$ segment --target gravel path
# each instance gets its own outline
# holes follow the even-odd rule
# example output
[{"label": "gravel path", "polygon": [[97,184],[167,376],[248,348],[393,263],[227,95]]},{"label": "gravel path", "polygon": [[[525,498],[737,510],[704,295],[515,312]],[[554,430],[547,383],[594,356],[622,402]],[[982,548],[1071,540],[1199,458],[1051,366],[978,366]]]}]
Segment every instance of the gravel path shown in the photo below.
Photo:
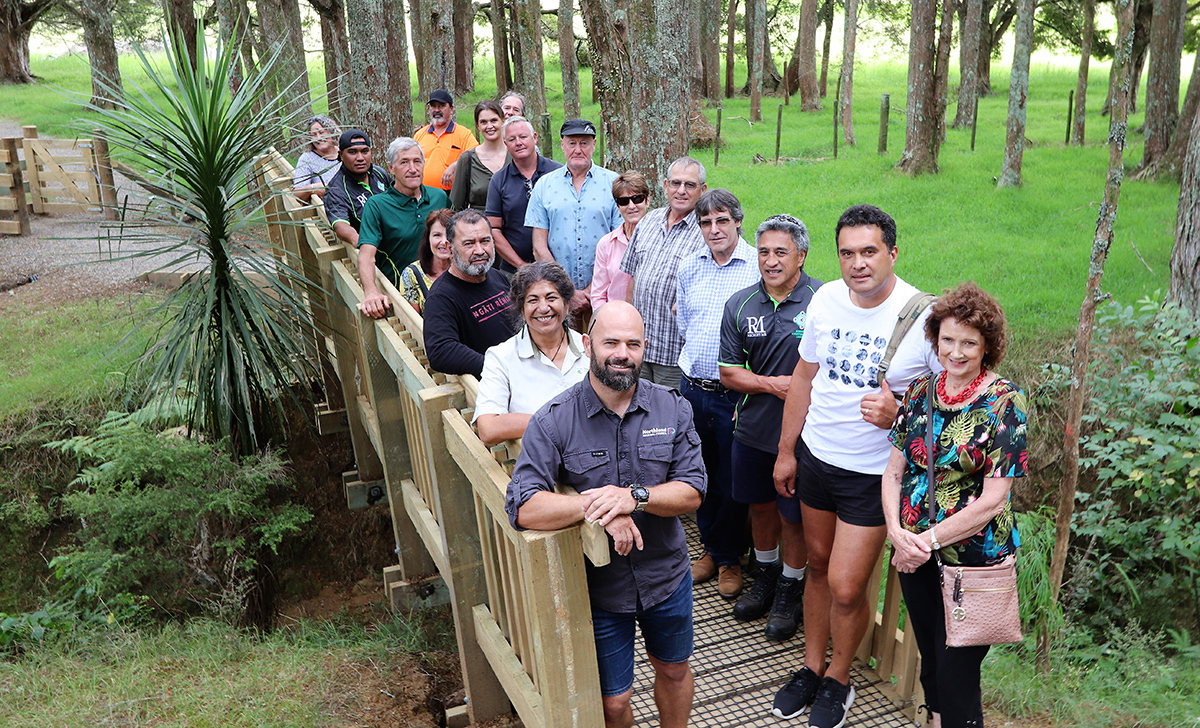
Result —
[{"label": "gravel path", "polygon": [[[101,214],[76,214],[31,215],[31,236],[0,236],[0,290],[36,275],[37,280],[0,294],[0,307],[4,299],[32,295],[75,299],[100,295],[133,287],[139,275],[164,268],[175,256],[164,256],[121,259],[153,245],[140,243],[134,244],[112,239],[116,232],[107,228]],[[115,174],[118,202],[129,199],[130,205],[143,204],[149,199],[149,193],[120,174]],[[0,118],[0,137],[21,137],[21,128],[19,122]],[[198,262],[176,266],[179,271],[202,267]]]}]

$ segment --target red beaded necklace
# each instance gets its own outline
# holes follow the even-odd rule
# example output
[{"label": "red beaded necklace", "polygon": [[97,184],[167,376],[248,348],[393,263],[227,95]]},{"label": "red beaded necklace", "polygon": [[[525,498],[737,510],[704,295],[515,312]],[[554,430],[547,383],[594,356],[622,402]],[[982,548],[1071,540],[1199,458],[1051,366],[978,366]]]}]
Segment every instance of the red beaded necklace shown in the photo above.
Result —
[{"label": "red beaded necklace", "polygon": [[947,396],[946,387],[947,373],[945,370],[938,376],[936,388],[937,394],[944,404],[948,406],[954,406],[962,403],[973,397],[976,390],[983,381],[988,373],[986,369],[981,367],[979,375],[965,388],[958,394],[953,397]]}]

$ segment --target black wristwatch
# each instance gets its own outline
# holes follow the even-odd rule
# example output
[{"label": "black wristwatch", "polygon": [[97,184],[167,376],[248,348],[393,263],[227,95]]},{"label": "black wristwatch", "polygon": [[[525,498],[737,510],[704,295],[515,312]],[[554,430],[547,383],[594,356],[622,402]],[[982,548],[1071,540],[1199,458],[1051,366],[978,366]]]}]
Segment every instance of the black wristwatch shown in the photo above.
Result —
[{"label": "black wristwatch", "polygon": [[635,501],[635,511],[644,511],[646,505],[649,499],[649,492],[647,488],[639,484],[634,483],[629,485],[631,494]]}]

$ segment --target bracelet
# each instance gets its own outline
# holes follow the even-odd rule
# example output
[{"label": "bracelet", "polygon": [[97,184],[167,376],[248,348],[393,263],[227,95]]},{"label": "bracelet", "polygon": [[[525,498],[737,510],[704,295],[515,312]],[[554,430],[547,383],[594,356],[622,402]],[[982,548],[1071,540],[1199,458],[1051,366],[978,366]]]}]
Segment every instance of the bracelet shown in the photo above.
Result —
[{"label": "bracelet", "polygon": [[932,549],[937,550],[941,550],[942,547],[939,542],[936,536],[933,525],[929,530],[930,537],[931,541],[931,545]]}]

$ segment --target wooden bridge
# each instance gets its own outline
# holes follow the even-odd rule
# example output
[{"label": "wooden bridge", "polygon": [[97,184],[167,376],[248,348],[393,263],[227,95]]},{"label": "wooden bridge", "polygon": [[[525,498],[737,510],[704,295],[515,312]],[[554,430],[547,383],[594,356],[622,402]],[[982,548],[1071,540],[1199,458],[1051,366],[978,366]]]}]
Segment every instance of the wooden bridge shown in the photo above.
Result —
[{"label": "wooden bridge", "polygon": [[[510,471],[521,446],[516,440],[489,449],[469,425],[479,383],[472,376],[450,377],[430,370],[424,350],[422,320],[381,274],[376,279],[392,301],[394,316],[378,321],[359,314],[356,304],[363,299],[352,248],[334,238],[319,201],[311,207],[291,196],[292,167],[275,154],[256,161],[258,187],[266,204],[269,236],[279,263],[303,270],[308,284],[301,291],[312,313],[307,352],[320,365],[327,399],[314,415],[323,432],[349,429],[358,469],[343,476],[349,507],[388,504],[400,563],[385,570],[384,581],[393,606],[402,604],[439,574],[452,608],[467,704],[447,715],[451,726],[477,723],[514,711],[527,728],[602,728],[603,720],[584,559],[602,566],[609,559],[608,537],[598,525],[584,524],[553,532],[518,532],[510,527],[503,506]],[[694,612],[696,692],[691,724],[698,726],[776,726],[782,723],[768,714],[773,694],[799,666],[803,635],[781,644],[763,638],[763,622],[737,623],[711,583],[697,587]],[[882,589],[881,608],[860,648],[853,676],[858,693],[849,724],[857,726],[911,726],[921,699],[915,641],[898,627],[901,597],[895,573],[887,571],[881,558],[873,589]],[[650,669],[639,646],[633,702],[637,725],[656,725]],[[686,521],[695,551],[695,524]]]}]

